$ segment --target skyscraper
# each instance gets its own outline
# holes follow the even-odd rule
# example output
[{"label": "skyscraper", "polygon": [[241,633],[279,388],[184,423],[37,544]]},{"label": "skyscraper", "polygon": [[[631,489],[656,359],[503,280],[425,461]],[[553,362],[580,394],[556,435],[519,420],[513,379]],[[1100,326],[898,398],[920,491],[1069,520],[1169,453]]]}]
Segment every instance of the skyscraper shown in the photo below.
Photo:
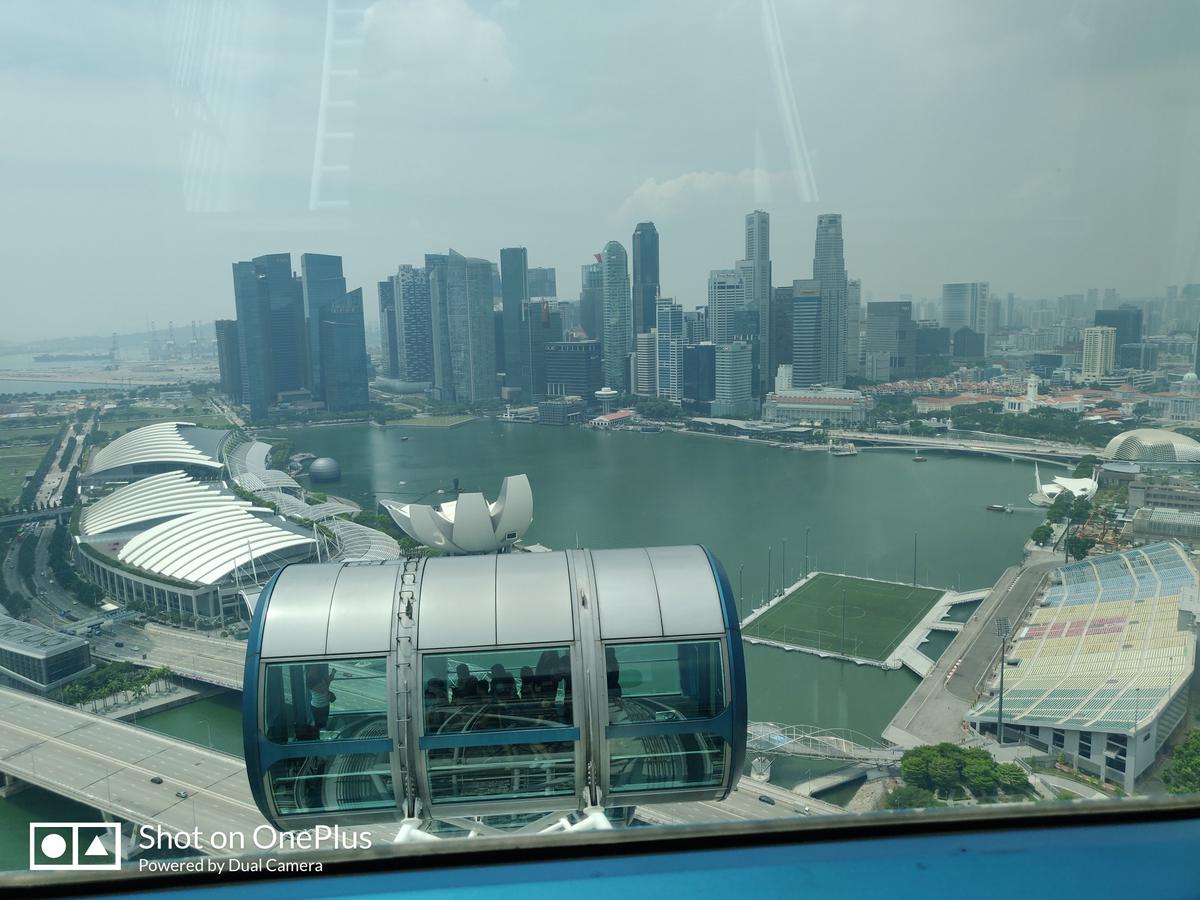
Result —
[{"label": "skyscraper", "polygon": [[862,346],[863,312],[861,302],[861,279],[849,279],[847,286],[847,374],[858,376],[862,374],[861,366],[862,360]]},{"label": "skyscraper", "polygon": [[397,351],[398,355],[396,378],[412,383],[433,382],[433,342],[429,277],[427,270],[406,265],[401,265],[392,280],[396,304]]},{"label": "skyscraper", "polygon": [[940,321],[943,326],[949,328],[952,334],[962,327],[967,327],[981,335],[986,334],[989,293],[989,283],[981,281],[966,283],[947,283],[943,285],[941,314]]},{"label": "skyscraper", "polygon": [[635,350],[632,369],[633,377],[632,393],[645,397],[654,397],[657,393],[657,332],[655,328],[635,335]]},{"label": "skyscraper", "polygon": [[1094,380],[1111,374],[1115,364],[1116,352],[1116,329],[1108,326],[1086,327],[1083,332],[1082,377],[1087,380]]},{"label": "skyscraper", "polygon": [[521,386],[528,398],[539,399],[547,394],[545,363],[545,348],[547,344],[562,342],[564,334],[556,300],[529,300],[523,312],[522,335],[522,355],[525,360],[523,380]]},{"label": "skyscraper", "polygon": [[731,416],[746,416],[752,414],[754,405],[752,377],[753,367],[751,347],[745,341],[717,346],[715,352],[715,395],[712,405],[712,415],[720,417]]},{"label": "skyscraper", "polygon": [[792,285],[787,285],[774,288],[772,293],[770,330],[771,340],[768,356],[770,368],[777,370],[780,365],[791,365],[793,361],[793,322]]},{"label": "skyscraper", "polygon": [[603,267],[601,261],[601,256],[597,253],[596,262],[581,265],[581,288],[579,302],[579,312],[580,326],[589,338],[599,341],[603,340]]},{"label": "skyscraper", "polygon": [[656,303],[660,292],[659,235],[653,222],[637,223],[632,238],[632,299],[635,333],[644,333],[655,327]]},{"label": "skyscraper", "polygon": [[301,285],[292,272],[290,253],[256,256],[252,261],[264,283],[268,298],[270,371],[271,375],[270,389],[271,403],[282,393],[304,390],[307,380],[307,338]]},{"label": "skyscraper", "polygon": [[554,267],[534,267],[528,269],[527,281],[530,298],[557,298],[556,283],[556,271]]},{"label": "skyscraper", "polygon": [[876,381],[888,381],[912,378],[916,371],[916,326],[912,319],[912,304],[908,301],[871,302],[867,306],[864,377]]},{"label": "skyscraper", "polygon": [[627,391],[630,387],[627,376],[629,357],[633,350],[633,321],[627,252],[618,241],[609,241],[602,251],[603,329],[603,347],[604,373],[607,386],[619,391]]},{"label": "skyscraper", "polygon": [[708,342],[685,346],[682,357],[682,402],[706,415],[710,412],[708,405],[715,398],[716,370],[716,345]]},{"label": "skyscraper", "polygon": [[758,338],[760,349],[760,393],[765,393],[770,389],[776,363],[770,356],[771,340],[771,309],[772,273],[770,255],[770,235],[769,214],[759,209],[745,216],[745,261],[749,264],[750,280],[746,287],[745,302],[756,310],[758,315]]},{"label": "skyscraper", "polygon": [[316,399],[324,399],[321,368],[320,325],[323,308],[342,301],[346,295],[346,284],[342,269],[341,256],[307,253],[301,256],[301,275],[304,309],[308,327],[308,355],[309,369],[307,384]]},{"label": "skyscraper", "polygon": [[501,248],[500,262],[502,290],[503,340],[503,352],[505,367],[505,385],[513,387],[529,383],[528,360],[523,346],[522,333],[523,329],[522,320],[524,306],[530,299],[527,251],[525,247]]},{"label": "skyscraper", "polygon": [[730,343],[737,335],[735,320],[735,312],[745,304],[746,294],[745,280],[742,272],[737,269],[711,270],[708,282],[708,297],[707,318],[709,338],[716,344],[720,345]]},{"label": "skyscraper", "polygon": [[253,261],[235,262],[232,266],[238,339],[242,401],[248,406],[252,422],[264,420],[274,399],[270,366],[270,301],[266,280]]},{"label": "skyscraper", "polygon": [[589,402],[593,399],[595,392],[603,387],[601,347],[598,340],[555,342],[545,344],[545,363],[546,393],[550,396],[578,396]]},{"label": "skyscraper", "polygon": [[233,403],[242,403],[242,382],[237,324],[236,320],[218,320],[214,323],[216,336],[221,392]]},{"label": "skyscraper", "polygon": [[807,387],[823,383],[823,355],[822,350],[823,330],[823,299],[820,284],[814,279],[794,280],[791,289],[792,315],[792,387]]},{"label": "skyscraper", "polygon": [[365,410],[369,404],[368,388],[369,368],[366,347],[362,288],[344,294],[342,300],[324,305],[321,309],[319,326],[321,355],[320,368],[324,389],[326,408],[332,412]]},{"label": "skyscraper", "polygon": [[426,255],[427,267],[433,269],[430,277],[435,391],[441,399],[458,403],[471,404],[496,396],[495,347],[492,308],[492,264],[487,260],[467,258],[452,249],[444,256]]},{"label": "skyscraper", "polygon": [[660,298],[656,305],[656,340],[657,394],[661,398],[678,404],[682,397],[682,353],[684,344],[683,313],[681,305],[673,302],[668,298]]},{"label": "skyscraper", "polygon": [[390,378],[399,378],[399,364],[400,360],[399,335],[394,280],[391,278],[378,282],[379,320],[382,356],[382,376]]},{"label": "skyscraper", "polygon": [[840,387],[844,385],[846,375],[847,313],[847,277],[845,265],[841,214],[823,214],[818,217],[812,278],[820,284],[821,300],[821,383],[826,386]]},{"label": "skyscraper", "polygon": [[1095,326],[1110,326],[1116,330],[1116,345],[1119,349],[1123,345],[1137,343],[1141,341],[1142,334],[1143,312],[1141,308],[1125,304],[1116,309],[1100,309],[1095,312],[1094,321]]}]

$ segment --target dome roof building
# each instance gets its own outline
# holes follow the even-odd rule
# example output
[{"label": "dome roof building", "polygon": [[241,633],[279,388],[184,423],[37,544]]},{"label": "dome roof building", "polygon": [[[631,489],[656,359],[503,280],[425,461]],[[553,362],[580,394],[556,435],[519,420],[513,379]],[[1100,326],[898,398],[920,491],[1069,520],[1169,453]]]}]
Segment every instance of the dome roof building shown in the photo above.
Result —
[{"label": "dome roof building", "polygon": [[1119,434],[1108,442],[1102,454],[1106,459],[1140,462],[1158,462],[1162,463],[1185,462],[1200,462],[1200,442],[1182,434],[1160,429],[1136,429]]}]

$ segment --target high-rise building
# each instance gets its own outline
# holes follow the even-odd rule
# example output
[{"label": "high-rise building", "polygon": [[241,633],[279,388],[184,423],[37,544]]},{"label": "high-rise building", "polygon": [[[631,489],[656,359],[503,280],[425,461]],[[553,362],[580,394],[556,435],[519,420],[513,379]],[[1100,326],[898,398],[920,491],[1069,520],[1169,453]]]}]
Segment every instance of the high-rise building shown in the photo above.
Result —
[{"label": "high-rise building", "polygon": [[971,282],[969,283],[947,283],[943,285],[941,315],[940,320],[942,325],[950,329],[952,333],[965,326],[982,335],[987,333],[989,282]]},{"label": "high-rise building", "polygon": [[660,293],[659,235],[653,222],[637,223],[632,238],[632,298],[635,333],[644,333],[655,327],[656,303]]},{"label": "high-rise building", "polygon": [[579,323],[588,338],[599,341],[603,341],[603,267],[601,261],[601,256],[597,254],[595,263],[581,265],[581,288],[579,302]]},{"label": "high-rise building", "polygon": [[685,344],[693,344],[709,341],[707,321],[707,308],[700,308],[695,310],[687,311],[683,313]]},{"label": "high-rise building", "polygon": [[308,327],[308,356],[309,368],[307,385],[315,398],[324,399],[324,393],[321,369],[320,324],[324,308],[344,300],[346,293],[346,283],[343,273],[341,256],[307,253],[301,256],[301,276],[304,311]]},{"label": "high-rise building", "polygon": [[629,270],[627,253],[618,241],[610,241],[605,245],[602,254],[603,328],[603,347],[604,373],[607,386],[619,391],[628,391],[631,386],[628,382],[628,359],[634,348],[633,342],[634,334]]},{"label": "high-rise building", "polygon": [[234,403],[242,403],[242,381],[237,324],[236,320],[218,320],[214,323],[215,328],[220,376],[220,387],[222,394]]},{"label": "high-rise building", "polygon": [[865,323],[861,301],[861,279],[850,279],[847,284],[847,375],[862,376],[863,350],[863,328]]},{"label": "high-rise building", "polygon": [[396,304],[397,354],[397,378],[410,383],[429,383],[434,380],[433,361],[433,343],[429,276],[427,270],[402,264],[391,280]]},{"label": "high-rise building", "polygon": [[427,268],[432,269],[430,277],[435,392],[440,399],[458,403],[471,404],[494,397],[496,390],[492,286],[492,264],[486,260],[465,257],[452,249],[444,257],[426,255]]},{"label": "high-rise building", "polygon": [[635,349],[632,368],[633,376],[633,393],[645,397],[652,397],[657,395],[657,337],[656,328],[649,331],[635,335]]},{"label": "high-rise building", "polygon": [[366,410],[369,404],[368,388],[369,366],[366,348],[362,289],[358,288],[346,294],[340,302],[327,304],[321,308],[319,326],[321,354],[320,368],[326,407],[331,412]]},{"label": "high-rise building", "polygon": [[735,312],[745,304],[745,281],[742,272],[737,269],[711,270],[708,282],[708,292],[707,321],[709,338],[718,345],[730,343],[737,336]]},{"label": "high-rise building", "polygon": [[821,383],[826,386],[840,387],[845,384],[847,340],[847,304],[848,282],[845,264],[841,214],[823,214],[818,216],[813,267],[813,279],[819,283],[821,294]]},{"label": "high-rise building", "polygon": [[307,338],[301,285],[292,272],[290,253],[261,255],[252,260],[265,285],[269,307],[269,366],[271,375],[270,392],[272,403],[281,394],[304,390],[307,380]]},{"label": "high-rise building", "polygon": [[864,376],[874,381],[889,381],[913,378],[916,371],[917,342],[916,327],[912,319],[912,305],[910,301],[868,302],[867,309]]},{"label": "high-rise building", "polygon": [[1143,312],[1141,308],[1126,304],[1114,309],[1098,309],[1094,315],[1094,326],[1112,326],[1116,331],[1116,343],[1117,349],[1126,344],[1133,344],[1141,341],[1142,335]]},{"label": "high-rise building", "polygon": [[251,421],[263,421],[274,399],[270,361],[270,300],[266,279],[254,262],[244,261],[233,263],[234,289],[240,368],[242,402],[249,407]]},{"label": "high-rise building", "polygon": [[497,355],[503,355],[505,370],[505,385],[512,387],[529,384],[530,378],[523,337],[523,309],[530,298],[527,250],[523,247],[500,249],[500,263],[502,290],[503,346],[496,346]]},{"label": "high-rise building", "polygon": [[[534,267],[527,270],[527,281],[529,298],[556,298],[556,270],[552,267]],[[503,259],[501,267],[503,270]]]},{"label": "high-rise building", "polygon": [[717,346],[715,352],[715,395],[712,404],[712,415],[717,416],[748,416],[753,414],[753,368],[752,349],[747,342],[737,342]]},{"label": "high-rise building", "polygon": [[527,303],[524,310],[522,332],[522,355],[525,361],[523,368],[525,373],[521,386],[528,398],[536,400],[547,394],[545,366],[545,344],[561,342],[564,336],[561,318],[558,311],[558,303],[553,300],[534,300]]},{"label": "high-rise building", "polygon": [[1116,329],[1108,326],[1097,326],[1083,329],[1082,377],[1086,380],[1095,380],[1111,374],[1114,368],[1116,356]]},{"label": "high-rise building", "polygon": [[399,341],[399,327],[397,316],[395,283],[392,277],[378,283],[379,325],[380,329],[382,364],[382,376],[389,378],[398,379],[400,358]]},{"label": "high-rise building", "polygon": [[715,399],[716,381],[716,345],[710,342],[705,342],[684,346],[682,357],[682,403],[696,409],[696,404],[705,404],[700,409],[705,415],[709,411],[707,405]]},{"label": "high-rise building", "polygon": [[548,396],[578,396],[591,403],[596,391],[604,387],[601,348],[600,342],[595,340],[555,342],[545,344],[545,368],[546,392]]},{"label": "high-rise building", "polygon": [[820,284],[814,279],[794,280],[790,290],[792,310],[791,318],[792,336],[791,362],[793,387],[807,387],[823,383],[823,360],[822,343],[824,335],[823,297]]},{"label": "high-rise building", "polygon": [[668,298],[660,298],[656,305],[656,319],[657,345],[656,350],[657,372],[657,394],[661,398],[677,404],[682,400],[682,353],[684,345],[683,312],[681,306]]},{"label": "high-rise building", "polygon": [[1123,369],[1132,369],[1144,371],[1155,371],[1158,367],[1158,345],[1154,343],[1143,342],[1118,345],[1117,354],[1117,367]]},{"label": "high-rise building", "polygon": [[951,351],[951,334],[949,329],[942,326],[937,321],[924,321],[919,323],[916,332],[917,371],[919,377],[942,374],[947,370]]},{"label": "high-rise building", "polygon": [[771,307],[771,322],[770,326],[771,344],[768,354],[771,367],[777,371],[780,365],[792,365],[793,341],[793,318],[792,285],[773,288]]},{"label": "high-rise building", "polygon": [[775,362],[771,357],[772,338],[771,330],[772,270],[770,255],[770,221],[769,214],[759,209],[745,215],[745,261],[749,276],[745,291],[745,302],[754,308],[758,317],[758,341],[760,349],[760,363],[759,392],[765,394],[770,390]]}]

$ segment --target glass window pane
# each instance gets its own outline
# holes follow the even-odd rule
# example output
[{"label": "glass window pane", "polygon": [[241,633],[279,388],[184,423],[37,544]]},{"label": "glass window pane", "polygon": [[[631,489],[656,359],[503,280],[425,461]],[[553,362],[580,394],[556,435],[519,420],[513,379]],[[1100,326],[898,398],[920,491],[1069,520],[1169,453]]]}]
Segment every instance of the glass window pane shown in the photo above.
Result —
[{"label": "glass window pane", "polygon": [[267,665],[265,692],[264,726],[267,737],[278,744],[300,741],[368,739],[388,737],[386,713],[388,708],[386,658],[364,659],[340,659],[317,662],[278,663]]},{"label": "glass window pane", "polygon": [[718,786],[723,782],[727,761],[727,745],[719,736],[706,734],[692,734],[609,738],[610,790],[617,793],[638,791]]},{"label": "glass window pane", "polygon": [[573,721],[569,648],[514,649],[424,656],[422,666],[425,734],[444,734],[457,732],[570,726]]},{"label": "glass window pane", "polygon": [[607,646],[606,656],[610,722],[614,724],[637,722],[713,718],[725,708],[724,679],[720,641],[700,641],[648,643]]},{"label": "glass window pane", "polygon": [[317,758],[313,757],[282,760],[272,765],[269,771],[269,789],[280,815],[331,811],[345,811],[396,806],[388,754],[348,754],[331,757]]},{"label": "glass window pane", "polygon": [[456,802],[468,800],[491,800],[552,796],[570,796],[575,790],[575,743],[565,741],[511,746],[492,746],[435,750],[426,752],[431,796],[434,802]]}]

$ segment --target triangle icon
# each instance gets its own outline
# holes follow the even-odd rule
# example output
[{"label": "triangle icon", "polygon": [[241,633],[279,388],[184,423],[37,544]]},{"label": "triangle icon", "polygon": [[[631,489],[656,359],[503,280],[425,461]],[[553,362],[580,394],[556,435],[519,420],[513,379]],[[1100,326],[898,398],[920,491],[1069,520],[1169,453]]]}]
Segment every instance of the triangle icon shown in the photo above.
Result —
[{"label": "triangle icon", "polygon": [[98,834],[93,839],[84,853],[85,856],[103,856],[107,857],[111,854],[104,846]]}]

